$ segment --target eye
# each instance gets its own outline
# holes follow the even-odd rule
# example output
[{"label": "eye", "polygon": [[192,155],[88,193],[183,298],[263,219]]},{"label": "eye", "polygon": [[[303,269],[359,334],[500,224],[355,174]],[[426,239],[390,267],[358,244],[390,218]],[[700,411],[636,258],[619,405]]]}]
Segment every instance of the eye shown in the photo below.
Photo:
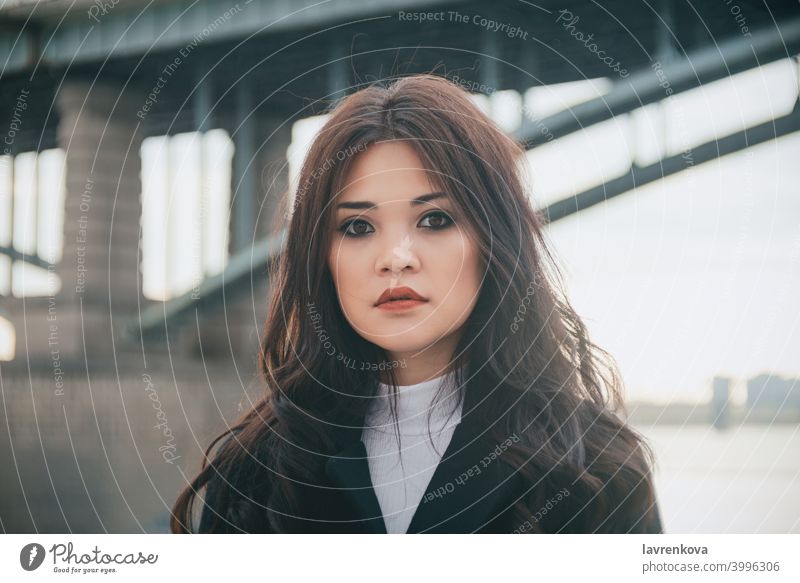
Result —
[{"label": "eye", "polygon": [[446,213],[442,211],[434,211],[424,216],[421,223],[429,219],[433,219],[433,224],[421,225],[436,230],[442,230],[454,224],[453,219]]},{"label": "eye", "polygon": [[[356,218],[345,221],[337,230],[343,233],[345,237],[360,238],[374,231],[374,229],[366,220]],[[420,222],[420,226],[433,230],[442,230],[451,226],[454,222],[452,218],[446,213],[442,211],[434,211],[424,216]],[[429,222],[423,225],[427,221]]]},{"label": "eye", "polygon": [[[349,228],[356,225],[364,225],[370,228],[372,228],[369,223],[361,219],[353,219],[345,222],[338,230],[348,237],[360,237],[368,233],[358,230],[353,231]],[[368,232],[375,231],[373,230]]]}]

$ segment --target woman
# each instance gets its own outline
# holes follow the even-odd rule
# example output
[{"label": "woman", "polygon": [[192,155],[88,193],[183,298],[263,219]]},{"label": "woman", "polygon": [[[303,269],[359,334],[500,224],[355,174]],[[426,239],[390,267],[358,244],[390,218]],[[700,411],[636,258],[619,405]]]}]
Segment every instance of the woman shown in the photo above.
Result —
[{"label": "woman", "polygon": [[207,448],[227,438],[176,501],[171,522],[172,532],[193,532],[192,509],[196,494],[207,485],[198,532],[249,532],[654,533],[662,532],[651,473],[652,454],[642,438],[614,413],[621,408],[621,381],[609,356],[590,341],[582,322],[563,295],[560,275],[545,243],[542,220],[531,207],[517,165],[524,151],[474,105],[463,88],[432,74],[400,78],[388,86],[376,84],[347,97],[336,108],[312,144],[301,171],[284,252],[273,266],[272,293],[259,362],[267,386],[263,399]]}]

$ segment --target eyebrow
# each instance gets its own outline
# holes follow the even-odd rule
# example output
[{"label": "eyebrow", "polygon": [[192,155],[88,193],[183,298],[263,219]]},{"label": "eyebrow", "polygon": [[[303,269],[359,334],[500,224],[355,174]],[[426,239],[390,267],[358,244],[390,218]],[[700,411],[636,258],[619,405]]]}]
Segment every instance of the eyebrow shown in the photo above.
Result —
[{"label": "eyebrow", "polygon": [[[377,207],[377,205],[370,201],[353,201],[340,203],[336,207],[337,210],[342,209],[369,209]],[[447,194],[443,192],[434,192],[417,197],[409,201],[411,206],[416,206],[443,197],[447,198]]]}]

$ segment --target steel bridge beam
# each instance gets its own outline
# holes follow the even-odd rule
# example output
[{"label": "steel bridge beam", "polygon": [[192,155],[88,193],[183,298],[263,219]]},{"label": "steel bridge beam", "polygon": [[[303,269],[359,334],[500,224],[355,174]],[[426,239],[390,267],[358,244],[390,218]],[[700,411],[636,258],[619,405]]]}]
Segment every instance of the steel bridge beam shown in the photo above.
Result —
[{"label": "steel bridge beam", "polygon": [[[659,64],[664,77],[659,78],[654,69],[650,68],[633,73],[627,80],[617,81],[609,93],[589,101],[582,103],[526,126],[517,136],[528,149],[554,139],[564,136],[665,98],[668,87],[673,95],[768,63],[783,58],[791,57],[800,52],[800,17],[779,23],[774,27],[754,32],[750,39],[742,37],[721,42],[716,45],[693,52],[684,59]],[[547,128],[547,134],[543,136],[542,128]]]},{"label": "steel bridge beam", "polygon": [[644,167],[634,165],[628,173],[582,192],[547,206],[542,211],[547,222],[554,222],[637,188],[698,165],[792,133],[800,130],[800,107],[796,104],[794,109],[790,114],[725,137],[705,143],[691,149],[691,163],[687,163],[684,153],[676,154]]}]

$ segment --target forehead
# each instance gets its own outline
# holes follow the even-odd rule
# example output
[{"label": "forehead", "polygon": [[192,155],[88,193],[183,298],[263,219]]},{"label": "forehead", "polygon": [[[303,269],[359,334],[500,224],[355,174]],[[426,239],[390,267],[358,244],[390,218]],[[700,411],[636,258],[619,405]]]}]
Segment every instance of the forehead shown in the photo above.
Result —
[{"label": "forehead", "polygon": [[354,160],[344,181],[344,188],[337,198],[337,202],[360,200],[367,200],[377,203],[395,200],[410,199],[437,189],[433,181],[435,175],[426,169],[413,148],[407,142],[398,140],[371,144],[364,152],[358,154]]}]

